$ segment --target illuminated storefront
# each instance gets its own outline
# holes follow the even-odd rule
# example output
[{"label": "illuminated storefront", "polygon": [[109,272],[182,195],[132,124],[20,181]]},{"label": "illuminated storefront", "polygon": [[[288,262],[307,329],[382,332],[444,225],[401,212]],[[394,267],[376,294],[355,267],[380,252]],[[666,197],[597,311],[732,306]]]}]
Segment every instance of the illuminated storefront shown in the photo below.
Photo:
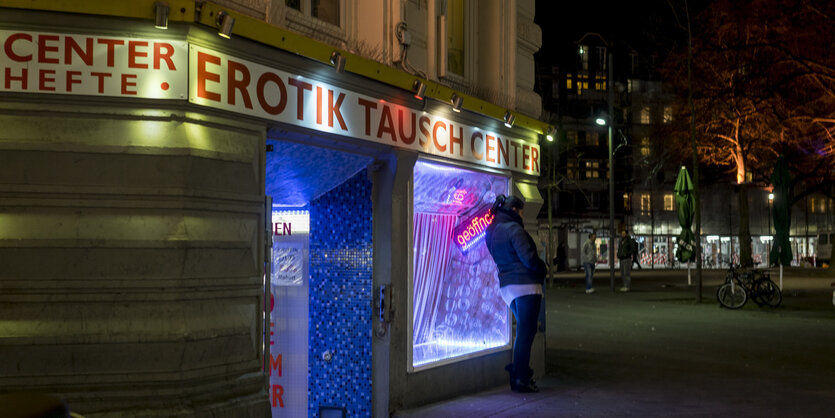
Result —
[{"label": "illuminated storefront", "polygon": [[526,199],[533,217],[542,201],[535,186],[540,167],[539,137],[547,127],[518,115],[516,127],[506,127],[492,105],[468,96],[469,110],[454,113],[447,99],[453,90],[435,84],[424,102],[415,99],[409,87],[415,77],[392,69],[378,79],[367,74],[337,73],[327,62],[277,47],[284,32],[258,26],[266,35],[218,37],[213,22],[222,7],[206,2],[195,19],[194,2],[175,2],[167,32],[136,18],[111,19],[91,14],[4,8],[0,24],[0,119],[5,158],[1,181],[13,196],[3,214],[19,226],[7,228],[0,256],[8,267],[0,285],[9,291],[0,312],[6,318],[38,322],[39,335],[29,327],[5,328],[0,353],[21,367],[0,369],[0,386],[14,390],[42,389],[59,394],[81,413],[145,409],[160,414],[260,416],[269,409],[274,416],[314,416],[337,410],[352,416],[385,415],[398,408],[505,383],[511,338],[510,314],[499,296],[495,267],[484,246],[483,232],[492,220],[487,211],[498,194],[512,193]]}]

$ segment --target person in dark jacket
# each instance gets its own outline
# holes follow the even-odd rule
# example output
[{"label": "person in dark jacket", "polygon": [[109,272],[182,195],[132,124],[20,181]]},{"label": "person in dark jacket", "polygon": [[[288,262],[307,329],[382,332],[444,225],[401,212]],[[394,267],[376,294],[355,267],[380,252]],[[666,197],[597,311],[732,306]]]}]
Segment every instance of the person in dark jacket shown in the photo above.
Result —
[{"label": "person in dark jacket", "polygon": [[542,295],[542,287],[547,270],[545,263],[539,258],[534,241],[524,228],[522,218],[524,204],[520,199],[513,196],[507,197],[499,195],[491,210],[495,218],[485,232],[485,242],[489,252],[497,265],[501,296],[516,318],[516,335],[513,346],[513,362],[505,368],[509,372],[511,390],[518,392],[535,392],[539,390],[533,379],[533,371],[530,367],[531,348],[536,331]]}]

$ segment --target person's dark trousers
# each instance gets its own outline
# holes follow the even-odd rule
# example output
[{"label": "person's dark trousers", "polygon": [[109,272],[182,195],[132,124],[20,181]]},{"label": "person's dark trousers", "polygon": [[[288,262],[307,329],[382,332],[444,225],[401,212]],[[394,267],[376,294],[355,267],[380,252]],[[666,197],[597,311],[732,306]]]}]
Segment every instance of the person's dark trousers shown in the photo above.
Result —
[{"label": "person's dark trousers", "polygon": [[513,347],[513,357],[512,378],[518,379],[525,383],[534,375],[530,365],[531,349],[537,329],[537,322],[539,314],[541,301],[541,295],[526,295],[514,299],[510,306],[516,320],[516,335]]}]

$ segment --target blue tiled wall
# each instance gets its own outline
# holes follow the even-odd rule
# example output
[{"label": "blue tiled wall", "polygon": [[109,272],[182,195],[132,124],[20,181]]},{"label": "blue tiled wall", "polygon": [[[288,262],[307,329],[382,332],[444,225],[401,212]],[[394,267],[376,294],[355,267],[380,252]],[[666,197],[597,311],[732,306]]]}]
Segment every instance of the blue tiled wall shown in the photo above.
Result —
[{"label": "blue tiled wall", "polygon": [[[309,364],[309,416],[317,418],[320,406],[346,407],[348,417],[371,417],[372,401],[372,221],[371,184],[364,169],[346,182],[310,203],[310,297]],[[330,351],[334,355],[329,363],[323,359],[323,353]]]}]

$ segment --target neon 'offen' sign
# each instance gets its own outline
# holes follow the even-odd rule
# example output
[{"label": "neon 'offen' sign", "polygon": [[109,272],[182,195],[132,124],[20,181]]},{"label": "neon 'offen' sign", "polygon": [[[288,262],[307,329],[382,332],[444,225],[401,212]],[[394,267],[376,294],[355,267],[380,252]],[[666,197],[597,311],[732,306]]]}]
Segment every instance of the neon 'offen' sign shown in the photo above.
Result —
[{"label": "neon 'offen' sign", "polygon": [[481,240],[484,236],[486,230],[495,217],[488,211],[484,213],[473,217],[455,227],[453,231],[453,237],[456,244],[461,251],[465,252]]}]

